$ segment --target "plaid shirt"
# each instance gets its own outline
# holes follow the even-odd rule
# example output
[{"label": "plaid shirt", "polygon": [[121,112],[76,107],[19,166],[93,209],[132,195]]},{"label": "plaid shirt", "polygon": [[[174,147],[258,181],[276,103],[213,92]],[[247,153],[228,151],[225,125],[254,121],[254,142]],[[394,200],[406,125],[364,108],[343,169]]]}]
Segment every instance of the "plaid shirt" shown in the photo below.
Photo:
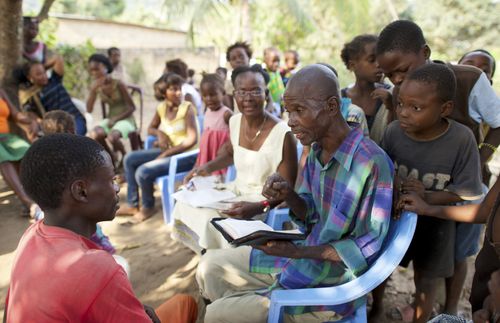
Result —
[{"label": "plaid shirt", "polygon": [[270,80],[267,86],[271,95],[273,102],[280,103],[285,90],[285,88],[280,74],[279,71],[273,72],[272,72],[268,70],[269,71],[267,71],[270,77]]},{"label": "plaid shirt", "polygon": [[[295,289],[338,285],[350,281],[364,272],[377,256],[383,242],[389,226],[392,202],[393,165],[389,158],[381,148],[365,137],[358,127],[351,131],[326,165],[322,165],[319,159],[321,148],[314,144],[305,166],[298,187],[299,196],[307,203],[307,211],[305,221],[301,221],[290,211],[291,218],[307,231],[307,238],[299,244],[306,246],[329,245],[335,249],[342,261],[333,262],[310,259],[291,259],[268,256],[253,248],[250,260],[250,271],[258,273],[280,273],[275,284],[271,288]],[[314,311],[330,310],[342,315],[349,315],[362,301],[361,300],[339,306],[287,307],[288,314],[298,314]]]}]

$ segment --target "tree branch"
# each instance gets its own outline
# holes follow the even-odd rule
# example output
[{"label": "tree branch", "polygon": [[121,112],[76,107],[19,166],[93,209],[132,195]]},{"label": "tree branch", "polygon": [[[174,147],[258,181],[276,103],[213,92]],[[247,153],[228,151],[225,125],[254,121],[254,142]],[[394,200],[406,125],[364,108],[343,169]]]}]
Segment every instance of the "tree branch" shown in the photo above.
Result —
[{"label": "tree branch", "polygon": [[37,17],[39,21],[40,22],[48,18],[48,16],[50,8],[55,1],[56,0],[45,0],[41,9]]}]

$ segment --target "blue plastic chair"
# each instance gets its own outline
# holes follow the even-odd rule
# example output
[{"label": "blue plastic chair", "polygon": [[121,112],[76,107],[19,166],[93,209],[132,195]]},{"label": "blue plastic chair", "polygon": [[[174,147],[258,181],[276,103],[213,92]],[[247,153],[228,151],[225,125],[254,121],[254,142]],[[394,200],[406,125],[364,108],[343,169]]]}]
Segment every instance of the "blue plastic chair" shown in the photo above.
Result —
[{"label": "blue plastic chair", "polygon": [[399,264],[408,248],[412,239],[416,227],[417,219],[417,214],[409,212],[404,212],[399,220],[391,220],[388,233],[380,254],[378,258],[364,274],[354,280],[338,286],[289,290],[276,290],[272,292],[268,318],[268,323],[275,323],[280,322],[283,312],[285,306],[340,305],[361,298],[365,298],[364,304],[358,308],[352,316],[344,317],[340,322],[367,322],[366,295],[388,278]]},{"label": "blue plastic chair", "polygon": [[156,182],[160,189],[164,222],[167,224],[171,223],[173,219],[171,215],[173,210],[174,202],[172,195],[175,191],[175,183],[184,179],[188,172],[178,172],[177,168],[180,160],[190,157],[197,156],[199,152],[199,149],[194,150],[171,156],[170,160],[169,171],[169,175],[162,176],[157,178]]}]

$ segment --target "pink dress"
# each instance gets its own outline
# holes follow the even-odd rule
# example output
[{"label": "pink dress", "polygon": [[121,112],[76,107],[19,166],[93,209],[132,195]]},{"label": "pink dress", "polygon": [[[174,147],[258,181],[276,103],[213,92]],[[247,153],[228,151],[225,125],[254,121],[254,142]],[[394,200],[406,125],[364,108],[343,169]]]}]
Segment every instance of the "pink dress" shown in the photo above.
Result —
[{"label": "pink dress", "polygon": [[[204,116],[204,126],[200,141],[200,152],[197,160],[196,165],[202,165],[214,159],[217,155],[219,149],[229,138],[229,127],[224,120],[224,115],[227,111],[232,112],[228,107],[222,106],[218,111],[214,111],[207,109]],[[213,175],[223,175],[226,173],[226,169],[213,172]]]}]

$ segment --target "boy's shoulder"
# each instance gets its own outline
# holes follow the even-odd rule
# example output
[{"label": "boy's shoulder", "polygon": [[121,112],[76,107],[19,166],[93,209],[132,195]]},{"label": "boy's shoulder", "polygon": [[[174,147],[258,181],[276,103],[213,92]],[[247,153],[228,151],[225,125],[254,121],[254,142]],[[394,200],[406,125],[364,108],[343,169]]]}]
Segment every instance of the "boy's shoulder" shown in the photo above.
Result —
[{"label": "boy's shoulder", "polygon": [[456,140],[456,145],[460,144],[464,142],[475,142],[475,138],[473,133],[471,129],[468,127],[456,121],[451,119],[447,119],[450,124],[449,130],[448,131],[448,135],[454,140]]},{"label": "boy's shoulder", "polygon": [[478,68],[473,66],[456,64],[447,63],[446,65],[452,70],[455,76],[457,82],[457,86],[461,87],[462,85],[466,84],[470,84],[471,88],[474,85],[481,75],[482,71]]}]

